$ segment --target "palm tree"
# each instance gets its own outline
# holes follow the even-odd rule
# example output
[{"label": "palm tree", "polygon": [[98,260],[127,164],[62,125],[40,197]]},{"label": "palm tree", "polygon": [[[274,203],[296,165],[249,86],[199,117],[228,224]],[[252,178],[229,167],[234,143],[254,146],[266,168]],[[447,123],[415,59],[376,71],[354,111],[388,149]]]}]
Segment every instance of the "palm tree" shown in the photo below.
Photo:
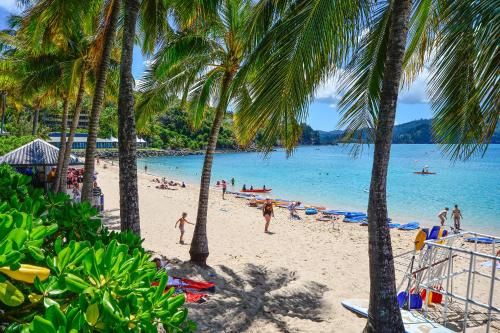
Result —
[{"label": "palm tree", "polygon": [[140,236],[140,223],[137,180],[136,145],[136,134],[134,104],[134,79],[132,75],[133,45],[134,46],[136,23],[140,6],[138,0],[124,0],[124,7],[125,12],[124,23],[124,29],[122,43],[122,50],[120,68],[120,87],[118,105],[118,109],[119,169],[120,201],[120,207],[121,231],[131,230]]},{"label": "palm tree", "polygon": [[82,200],[90,201],[92,194],[94,172],[95,168],[96,144],[100,113],[102,109],[104,100],[104,93],[112,48],[115,41],[115,32],[116,34],[120,5],[119,0],[112,0],[106,4],[103,15],[104,19],[102,24],[104,28],[101,40],[102,52],[99,58],[99,65],[97,69],[96,81],[93,98],[90,116],[85,157],[85,171],[83,179],[82,192]]},{"label": "palm tree", "polygon": [[212,2],[208,1],[198,3],[178,2],[177,25],[180,29],[155,55],[152,67],[148,71],[140,88],[144,95],[138,106],[139,112],[144,116],[155,112],[160,107],[165,108],[168,102],[175,98],[177,93],[183,96],[183,103],[191,116],[193,127],[200,126],[204,116],[211,110],[210,103],[215,102],[212,125],[205,154],[202,172],[196,224],[190,250],[191,261],[205,266],[209,253],[206,229],[211,172],[218,136],[228,105],[233,98],[242,98],[245,93],[244,84],[240,82],[236,83],[233,79],[250,52],[247,30],[253,7],[252,0],[227,0],[218,2],[216,10],[213,6],[217,1]]},{"label": "palm tree", "polygon": [[[30,6],[17,21],[18,27],[15,35],[29,36],[29,42],[22,44],[23,48],[29,47],[34,55],[58,55],[55,65],[61,72],[60,77],[52,85],[62,85],[63,112],[61,132],[61,142],[58,159],[57,174],[53,191],[65,191],[65,177],[74,136],[80,113],[84,86],[85,78],[90,67],[89,62],[95,67],[102,42],[102,30],[98,29],[99,22],[94,22],[101,7],[100,0],[84,3],[80,1],[40,0],[30,4]],[[75,110],[69,136],[66,143],[66,132],[68,109],[76,94]],[[67,17],[71,15],[75,19],[68,21]],[[40,68],[35,71],[44,73],[44,69]],[[43,77],[41,81],[46,82],[47,78]],[[87,19],[92,16],[92,20]]]},{"label": "palm tree", "polygon": [[[256,22],[274,20],[273,26],[258,43],[256,61],[246,67],[257,69],[258,74],[253,76],[250,100],[238,103],[237,125],[243,142],[248,142],[253,136],[258,123],[268,121],[264,137],[271,146],[279,136],[290,150],[295,142],[297,132],[293,128],[297,121],[303,119],[309,101],[319,83],[329,75],[341,57],[328,55],[336,51],[333,44],[324,44],[325,41],[342,40],[343,52],[351,52],[350,62],[345,71],[345,94],[340,104],[343,115],[342,124],[351,138],[359,129],[368,128],[372,130],[375,146],[369,201],[370,308],[365,332],[404,332],[396,297],[394,267],[389,230],[387,224],[386,180],[400,80],[408,86],[429,62],[432,73],[429,86],[433,110],[435,114],[434,129],[435,137],[445,144],[444,149],[454,158],[466,158],[485,150],[499,119],[497,65],[493,65],[498,57],[498,46],[490,32],[499,30],[494,16],[494,1],[472,2],[462,0],[446,2],[418,1],[396,0],[371,6],[366,20],[356,21],[345,17],[345,12],[327,10],[337,6],[355,8],[363,13],[364,9],[342,2],[302,1],[276,2],[270,0],[259,2],[262,11],[256,16]],[[332,25],[339,19],[345,19],[347,29],[352,28],[362,37],[338,39],[343,29]],[[313,35],[303,27],[326,20],[317,34]],[[303,20],[308,13],[309,19]]]}]

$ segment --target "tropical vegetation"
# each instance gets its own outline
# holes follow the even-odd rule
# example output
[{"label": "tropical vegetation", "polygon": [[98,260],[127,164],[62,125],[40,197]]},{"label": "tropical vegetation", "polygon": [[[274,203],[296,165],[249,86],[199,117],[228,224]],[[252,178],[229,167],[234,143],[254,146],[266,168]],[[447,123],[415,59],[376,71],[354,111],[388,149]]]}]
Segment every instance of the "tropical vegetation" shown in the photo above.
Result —
[{"label": "tropical vegetation", "polygon": [[[1,34],[0,88],[4,102],[7,95],[13,108],[30,110],[33,136],[39,133],[39,111],[56,104],[63,106],[63,120],[73,109],[73,120],[65,146],[60,155],[59,184],[65,175],[72,140],[85,95],[92,97],[82,199],[90,199],[94,171],[95,143],[102,111],[107,98],[117,100],[117,127],[107,129],[119,137],[120,167],[120,200],[122,229],[140,233],[135,152],[136,119],[133,112],[136,107],[139,127],[158,146],[206,147],[199,195],[197,219],[190,252],[192,262],[205,265],[208,257],[207,212],[213,155],[217,144],[225,141],[224,129],[233,128],[238,145],[248,146],[256,141],[269,152],[278,141],[291,154],[305,132],[309,141],[315,141],[315,135],[302,125],[318,88],[330,77],[341,76],[342,97],[339,103],[342,119],[340,124],[348,142],[374,142],[374,156],[368,206],[370,271],[370,308],[365,332],[400,332],[404,330],[397,301],[391,240],[387,219],[386,181],[399,91],[410,86],[417,76],[429,70],[428,89],[433,113],[433,137],[452,159],[467,159],[486,150],[499,121],[498,94],[498,12],[495,0],[473,1],[394,0],[390,1],[312,0],[201,0],[193,1],[131,0],[87,1],[40,0],[22,2],[28,5],[21,17],[13,19],[13,29]],[[151,55],[151,63],[135,92],[131,71],[134,42],[138,42],[144,53]],[[182,118],[182,127],[169,128],[168,117]],[[3,285],[19,297],[24,288]],[[84,264],[79,273],[91,274],[90,264]],[[169,109],[173,115],[159,115],[157,111]],[[57,276],[66,274],[49,265]],[[103,244],[96,251],[108,251]],[[92,304],[81,301],[86,310]],[[156,121],[167,125],[159,128]],[[61,129],[66,133],[64,120]],[[88,316],[95,315],[94,307]]]},{"label": "tropical vegetation", "polygon": [[[74,204],[66,194],[48,193],[30,187],[31,178],[17,173],[7,166],[0,166],[0,303],[3,309],[0,313],[0,329],[4,332],[76,332],[109,331],[156,332],[160,324],[169,332],[186,332],[194,330],[194,324],[186,321],[187,311],[183,306],[184,295],[173,296],[173,288],[165,293],[167,278],[166,271],[157,271],[156,266],[142,247],[142,240],[132,232],[117,233],[108,231],[97,216],[97,211],[87,202]],[[152,286],[152,282],[158,282],[158,286]]]},{"label": "tropical vegetation", "polygon": [[279,123],[287,125],[280,136],[290,153],[296,143],[299,131],[297,124],[307,115],[307,108],[317,88],[330,76],[341,74],[342,99],[339,104],[342,115],[340,124],[351,138],[362,128],[369,128],[375,146],[368,206],[370,274],[370,304],[366,332],[400,332],[404,331],[396,295],[395,276],[390,234],[387,219],[386,180],[399,90],[410,85],[426,66],[430,66],[429,89],[432,108],[435,115],[433,128],[435,137],[452,159],[466,159],[486,149],[499,120],[497,63],[498,47],[491,32],[500,28],[493,1],[474,2],[466,1],[420,1],[398,0],[383,2],[323,1],[269,1],[259,1],[256,22],[271,22],[271,28],[264,31],[264,36],[257,46],[254,58],[240,73],[253,73],[250,88],[252,99],[241,101],[236,116],[243,141],[250,141],[258,124],[267,122],[266,137],[269,148],[279,134],[274,130]]}]

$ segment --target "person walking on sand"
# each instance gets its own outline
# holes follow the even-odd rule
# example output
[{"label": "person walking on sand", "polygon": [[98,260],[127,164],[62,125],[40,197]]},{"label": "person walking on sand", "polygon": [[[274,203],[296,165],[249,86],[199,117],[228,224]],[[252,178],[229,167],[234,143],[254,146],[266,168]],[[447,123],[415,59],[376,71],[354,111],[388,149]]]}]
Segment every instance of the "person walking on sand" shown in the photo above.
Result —
[{"label": "person walking on sand", "polygon": [[463,219],[463,217],[461,213],[461,211],[458,207],[458,205],[453,206],[455,207],[452,213],[454,224],[454,226],[455,232],[459,232],[461,229],[461,219]]},{"label": "person walking on sand", "polygon": [[447,214],[449,210],[448,206],[447,208],[446,206],[445,209],[441,211],[438,215],[438,217],[440,220],[441,227],[442,226],[444,226],[445,222],[446,219],[447,221]]},{"label": "person walking on sand", "polygon": [[265,221],[265,233],[269,233],[269,230],[268,230],[271,219],[271,217],[274,217],[273,204],[269,197],[267,197],[262,207],[263,214]]},{"label": "person walking on sand", "polygon": [[227,185],[225,180],[223,180],[222,183],[222,197],[224,201],[225,199],[225,194],[227,189]]},{"label": "person walking on sand", "polygon": [[144,167],[144,171],[146,175],[147,173],[148,168],[146,164]]},{"label": "person walking on sand", "polygon": [[183,226],[187,223],[193,225],[195,225],[187,220],[186,217],[187,217],[187,213],[185,212],[183,212],[181,218],[178,219],[176,223],[174,228],[178,227],[177,226],[177,224],[179,224],[180,236],[179,244],[184,244],[183,235],[184,237],[185,230],[185,226]]}]

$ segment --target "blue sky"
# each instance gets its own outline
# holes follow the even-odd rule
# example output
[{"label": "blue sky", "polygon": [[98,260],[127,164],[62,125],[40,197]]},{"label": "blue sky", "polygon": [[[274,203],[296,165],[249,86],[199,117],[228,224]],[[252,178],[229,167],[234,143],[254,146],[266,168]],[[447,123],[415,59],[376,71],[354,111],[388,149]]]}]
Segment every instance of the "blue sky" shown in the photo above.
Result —
[{"label": "blue sky", "polygon": [[[310,105],[308,121],[312,128],[319,130],[333,130],[337,128],[337,123],[339,119],[339,114],[336,105],[339,99],[338,90],[339,90],[338,83],[331,79],[318,89],[314,102]],[[418,119],[427,118],[431,118],[432,114],[427,99],[425,92],[426,86],[425,74],[416,79],[413,85],[408,89],[400,93],[396,119],[396,123],[399,124]],[[8,14],[17,12],[16,0],[1,0],[0,7],[0,29],[6,29]],[[134,54],[133,73],[135,78],[139,79],[145,68],[145,59],[138,48],[134,48]]]}]

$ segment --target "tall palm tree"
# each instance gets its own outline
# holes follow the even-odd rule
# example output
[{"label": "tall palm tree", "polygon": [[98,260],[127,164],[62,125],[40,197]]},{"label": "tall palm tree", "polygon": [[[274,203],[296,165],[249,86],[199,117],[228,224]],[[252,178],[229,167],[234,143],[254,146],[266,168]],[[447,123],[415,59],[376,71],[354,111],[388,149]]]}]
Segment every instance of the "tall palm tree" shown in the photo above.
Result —
[{"label": "tall palm tree", "polygon": [[99,64],[97,70],[96,81],[92,103],[92,108],[90,114],[85,159],[85,171],[83,179],[82,192],[82,200],[90,201],[92,196],[93,182],[95,167],[96,145],[100,113],[102,109],[104,100],[104,94],[110,61],[111,51],[115,42],[115,37],[118,21],[120,4],[118,0],[110,0],[103,9],[103,32],[101,40],[102,52],[98,59]]},{"label": "tall palm tree", "polygon": [[122,40],[122,48],[120,68],[120,86],[118,106],[119,172],[120,200],[120,223],[122,231],[131,230],[140,236],[140,222],[137,177],[136,148],[136,131],[134,106],[135,102],[133,89],[134,85],[134,80],[132,72],[133,48],[134,44],[136,25],[140,5],[138,0],[124,0],[124,7],[125,12],[124,21],[124,30]]},{"label": "tall palm tree", "polygon": [[208,241],[206,230],[211,172],[218,136],[228,105],[233,98],[242,98],[245,93],[244,84],[233,80],[241,65],[248,57],[250,49],[247,31],[253,5],[251,0],[227,0],[222,1],[179,2],[177,27],[181,29],[157,52],[153,60],[153,66],[148,70],[140,89],[143,93],[143,98],[137,107],[142,115],[154,113],[159,106],[163,107],[177,94],[181,95],[191,117],[193,127],[198,127],[210,109],[210,102],[215,103],[212,125],[205,154],[200,184],[197,218],[190,250],[191,261],[205,266],[209,254]]},{"label": "tall palm tree", "polygon": [[[340,104],[343,115],[342,124],[351,138],[359,129],[370,128],[375,144],[374,159],[369,199],[370,308],[365,332],[404,332],[396,298],[394,267],[389,230],[387,224],[386,180],[398,93],[401,83],[408,86],[427,64],[432,64],[429,87],[434,114],[434,133],[452,158],[467,158],[485,149],[498,122],[498,64],[494,65],[498,55],[498,45],[490,31],[499,31],[498,19],[495,20],[494,1],[471,2],[463,0],[451,1],[422,1],[394,0],[375,4],[369,8],[368,21],[345,20],[354,24],[361,23],[355,40],[345,39],[344,50],[350,54],[343,85],[345,92]],[[240,138],[245,142],[251,139],[259,122],[268,121],[269,126],[264,137],[271,146],[279,135],[275,129],[283,128],[281,137],[287,148],[293,146],[296,135],[286,130],[288,124],[303,118],[309,101],[319,83],[328,76],[339,58],[327,56],[327,52],[334,52],[331,45],[323,45],[327,32],[336,35],[340,30],[332,29],[332,25],[322,25],[323,31],[313,36],[300,28],[322,19],[331,22],[344,17],[342,11],[328,11],[328,7],[342,6],[342,2],[311,1],[306,3],[299,1],[278,2],[262,0],[259,5],[263,10],[256,17],[256,22],[274,19],[275,24],[258,44],[258,61],[247,67],[257,67],[258,74],[253,76],[250,100],[239,102],[237,118]],[[307,50],[289,66],[290,55],[296,53],[297,48]],[[303,20],[305,11],[302,6],[310,6],[310,20]]]}]

